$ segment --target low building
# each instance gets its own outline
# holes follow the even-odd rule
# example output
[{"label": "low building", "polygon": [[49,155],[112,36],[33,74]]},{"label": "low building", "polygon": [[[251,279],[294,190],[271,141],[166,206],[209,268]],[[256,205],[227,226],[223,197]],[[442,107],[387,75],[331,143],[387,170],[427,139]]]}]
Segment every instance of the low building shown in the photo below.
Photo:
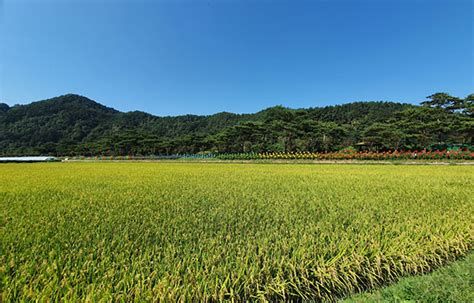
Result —
[{"label": "low building", "polygon": [[0,157],[0,163],[11,162],[53,162],[60,161],[58,158],[49,156],[29,156],[25,157]]}]

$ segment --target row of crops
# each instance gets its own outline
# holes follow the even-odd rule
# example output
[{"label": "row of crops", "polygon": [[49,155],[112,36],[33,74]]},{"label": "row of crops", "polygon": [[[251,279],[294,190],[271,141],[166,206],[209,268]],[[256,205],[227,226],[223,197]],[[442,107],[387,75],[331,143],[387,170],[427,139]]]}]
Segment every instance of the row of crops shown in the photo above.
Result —
[{"label": "row of crops", "polygon": [[77,160],[165,160],[188,159],[209,159],[232,160],[326,160],[417,160],[474,160],[474,151],[468,150],[441,150],[431,151],[423,150],[421,151],[387,151],[383,152],[363,151],[359,152],[355,151],[344,151],[321,153],[323,152],[276,152],[254,153],[225,153],[185,154],[165,155],[143,156],[132,155],[124,156],[99,156],[91,157],[79,156],[71,158]]},{"label": "row of crops", "polygon": [[217,154],[215,157],[219,159],[232,160],[270,159],[298,159],[321,160],[407,160],[411,159],[434,160],[450,159],[457,160],[474,160],[474,151],[466,150],[453,150],[449,151],[445,150],[441,151],[425,151],[395,151],[379,152],[363,151],[359,152],[353,151],[346,151],[322,153],[302,152],[290,152],[286,153],[282,152],[254,153]]},{"label": "row of crops", "polygon": [[65,163],[5,164],[0,166],[0,208],[1,212],[0,247],[1,302],[58,302],[132,302],[271,301],[330,301],[396,281],[402,276],[425,273],[467,254],[474,246],[472,219],[474,215],[474,166],[309,165],[247,164],[108,162],[97,163],[79,162]]}]

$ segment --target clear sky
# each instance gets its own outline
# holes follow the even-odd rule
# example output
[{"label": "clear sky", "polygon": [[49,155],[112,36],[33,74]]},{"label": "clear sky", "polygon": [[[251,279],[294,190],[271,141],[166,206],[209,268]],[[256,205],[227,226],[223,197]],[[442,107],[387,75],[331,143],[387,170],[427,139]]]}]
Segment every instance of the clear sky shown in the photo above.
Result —
[{"label": "clear sky", "polygon": [[388,100],[417,103],[433,92],[446,91],[461,97],[474,92],[473,1],[448,0],[444,1],[414,0],[290,1],[190,0],[186,1],[40,0],[0,0],[1,31],[0,80],[0,101],[10,104],[27,103],[67,93],[77,93],[123,111],[140,110],[159,115],[193,114],[207,114],[223,111],[244,113],[257,111],[273,105],[282,105],[294,108],[323,106],[361,100]]}]

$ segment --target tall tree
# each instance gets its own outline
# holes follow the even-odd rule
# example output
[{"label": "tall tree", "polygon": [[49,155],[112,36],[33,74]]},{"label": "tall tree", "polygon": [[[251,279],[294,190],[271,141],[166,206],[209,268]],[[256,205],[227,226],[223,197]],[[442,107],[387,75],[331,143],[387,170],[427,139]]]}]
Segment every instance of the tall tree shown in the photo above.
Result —
[{"label": "tall tree", "polygon": [[474,94],[469,94],[464,100],[463,105],[462,112],[473,118],[474,118]]},{"label": "tall tree", "polygon": [[440,92],[431,95],[426,98],[430,100],[427,100],[420,103],[424,106],[436,108],[441,108],[446,110],[452,112],[456,110],[459,110],[462,105],[463,101],[463,100],[457,97],[454,97],[444,92]]}]

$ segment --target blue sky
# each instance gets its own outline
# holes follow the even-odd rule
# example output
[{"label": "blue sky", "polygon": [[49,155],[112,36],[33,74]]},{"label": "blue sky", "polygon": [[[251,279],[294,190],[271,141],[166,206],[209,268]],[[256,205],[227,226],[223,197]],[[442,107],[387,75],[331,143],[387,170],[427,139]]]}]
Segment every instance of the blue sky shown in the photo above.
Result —
[{"label": "blue sky", "polygon": [[0,42],[0,101],[10,104],[27,103],[67,93],[77,93],[123,111],[140,110],[159,115],[193,114],[209,114],[221,111],[244,113],[257,111],[273,105],[282,105],[294,108],[323,106],[361,100],[388,100],[417,103],[433,92],[446,91],[461,97],[474,92],[473,1],[384,0],[376,1],[214,1],[141,1],[85,0],[77,1],[55,0],[0,0],[1,31]]}]

